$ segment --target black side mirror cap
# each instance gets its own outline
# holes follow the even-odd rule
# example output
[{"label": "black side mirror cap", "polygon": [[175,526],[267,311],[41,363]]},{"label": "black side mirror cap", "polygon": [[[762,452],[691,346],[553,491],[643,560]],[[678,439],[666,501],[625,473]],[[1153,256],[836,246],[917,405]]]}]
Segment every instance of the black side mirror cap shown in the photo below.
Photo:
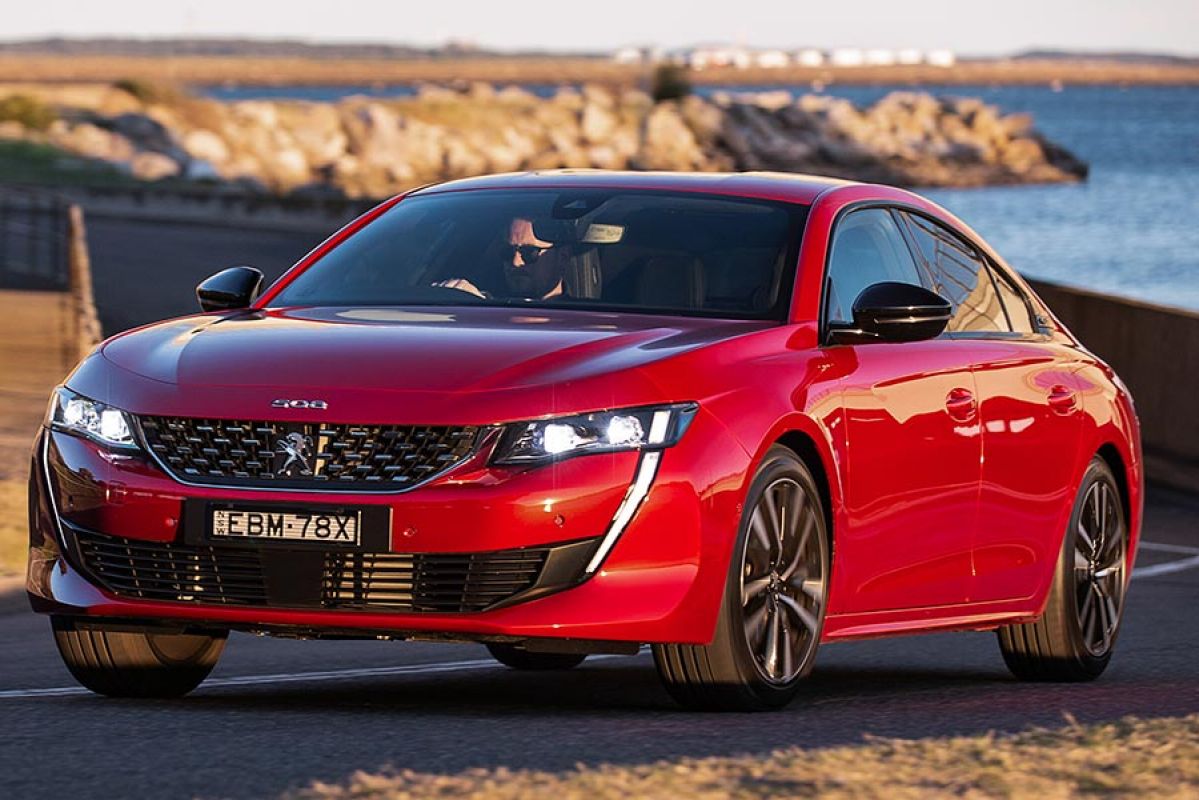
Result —
[{"label": "black side mirror cap", "polygon": [[881,282],[869,286],[860,293],[853,305],[853,328],[843,327],[834,328],[829,332],[833,341],[846,342],[856,341],[909,342],[935,338],[943,332],[953,313],[952,304],[938,294],[921,286],[897,282]]},{"label": "black side mirror cap", "polygon": [[246,266],[236,266],[222,271],[208,278],[197,286],[196,293],[201,308],[205,312],[248,308],[258,296],[263,284],[264,276],[260,270]]}]

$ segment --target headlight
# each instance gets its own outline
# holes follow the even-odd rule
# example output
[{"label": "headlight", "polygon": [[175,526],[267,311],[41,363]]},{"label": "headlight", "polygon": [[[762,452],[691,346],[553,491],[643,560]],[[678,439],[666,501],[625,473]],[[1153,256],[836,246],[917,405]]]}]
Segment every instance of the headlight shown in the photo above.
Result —
[{"label": "headlight", "polygon": [[105,446],[120,448],[131,448],[138,447],[133,435],[131,420],[126,412],[80,395],[61,387],[54,391],[49,412],[49,423],[54,429],[87,437]]},{"label": "headlight", "polygon": [[671,446],[682,436],[698,408],[694,403],[616,410],[507,425],[492,461],[498,464],[528,464],[545,462],[580,454],[663,448]]}]

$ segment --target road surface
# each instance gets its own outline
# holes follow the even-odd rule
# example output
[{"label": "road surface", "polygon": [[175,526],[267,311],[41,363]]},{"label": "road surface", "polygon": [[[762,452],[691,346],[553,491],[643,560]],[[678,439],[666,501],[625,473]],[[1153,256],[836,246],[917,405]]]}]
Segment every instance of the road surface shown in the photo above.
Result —
[{"label": "road surface", "polygon": [[577,763],[638,763],[661,758],[762,752],[791,745],[811,747],[860,742],[864,734],[901,737],[939,736],[1062,725],[1066,713],[1083,722],[1199,712],[1199,614],[1199,500],[1158,492],[1151,494],[1146,539],[1154,544],[1140,553],[1118,651],[1110,668],[1098,682],[1077,685],[1019,684],[1009,677],[990,633],[945,634],[834,645],[824,648],[804,694],[787,710],[772,714],[689,714],[676,709],[657,682],[649,655],[594,659],[568,674],[520,674],[495,665],[480,646],[381,642],[301,642],[234,635],[209,683],[181,701],[114,701],[90,695],[74,685],[52,646],[48,623],[10,596],[0,606],[0,796],[26,798],[155,796],[243,798],[269,796],[316,781],[340,781],[354,771],[392,767],[445,772],[492,766],[568,769]]}]

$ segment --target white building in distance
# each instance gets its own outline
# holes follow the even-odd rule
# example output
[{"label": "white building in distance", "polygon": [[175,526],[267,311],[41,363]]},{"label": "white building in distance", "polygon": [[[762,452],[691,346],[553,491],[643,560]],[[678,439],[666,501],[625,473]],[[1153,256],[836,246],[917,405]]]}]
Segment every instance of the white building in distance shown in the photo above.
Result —
[{"label": "white building in distance", "polygon": [[806,48],[791,52],[780,49],[760,49],[735,46],[705,46],[675,50],[666,55],[657,49],[645,47],[625,47],[614,52],[611,59],[620,64],[651,64],[665,61],[696,70],[714,68],[759,69],[781,69],[794,66],[809,68],[828,66],[843,68],[927,65],[935,67],[950,68],[957,62],[955,52],[945,49],[924,51],[913,48],[836,48],[829,50]]}]

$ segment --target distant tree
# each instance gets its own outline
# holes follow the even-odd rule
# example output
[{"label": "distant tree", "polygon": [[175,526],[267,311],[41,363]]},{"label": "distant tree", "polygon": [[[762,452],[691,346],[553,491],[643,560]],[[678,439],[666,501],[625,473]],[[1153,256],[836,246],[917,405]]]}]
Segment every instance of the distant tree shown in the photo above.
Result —
[{"label": "distant tree", "polygon": [[651,94],[655,102],[681,99],[691,94],[692,88],[686,68],[673,64],[661,64],[655,68],[652,78]]}]

